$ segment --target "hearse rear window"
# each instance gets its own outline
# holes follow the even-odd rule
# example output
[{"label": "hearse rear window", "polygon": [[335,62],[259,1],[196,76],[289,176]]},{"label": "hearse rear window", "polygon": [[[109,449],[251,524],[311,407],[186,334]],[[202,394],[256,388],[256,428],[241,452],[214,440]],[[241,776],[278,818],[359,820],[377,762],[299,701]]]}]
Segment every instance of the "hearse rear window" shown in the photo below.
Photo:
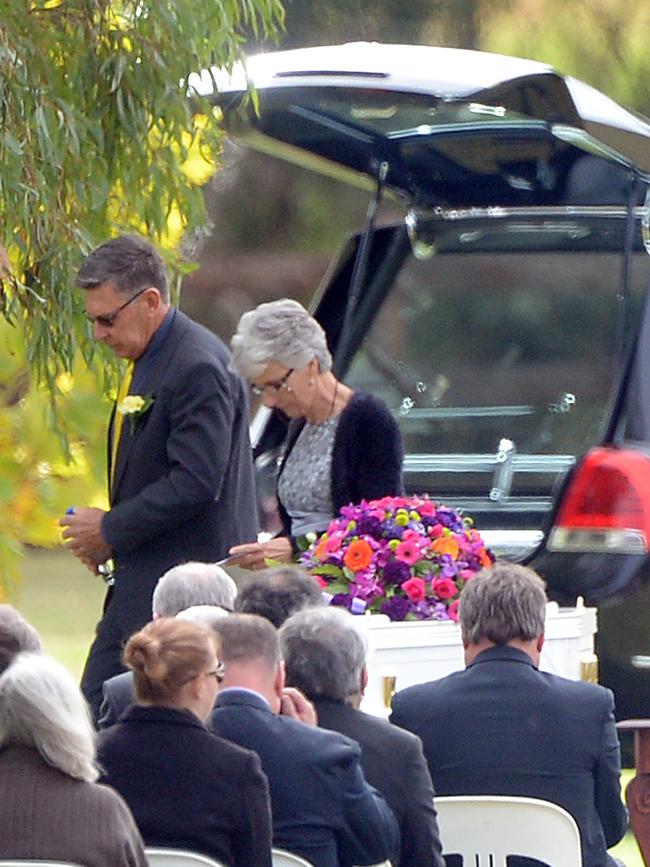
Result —
[{"label": "hearse rear window", "polygon": [[606,422],[619,367],[624,330],[634,328],[635,313],[646,279],[646,252],[635,253],[630,298],[620,297],[621,257],[620,233],[610,225],[600,227],[546,222],[541,226],[521,220],[498,226],[445,227],[431,243],[433,255],[424,262],[409,254],[368,330],[345,378],[348,384],[380,394],[399,420],[406,448],[405,479],[409,491],[424,491],[481,516],[481,526],[503,526],[508,513],[516,526],[539,528],[551,504],[552,488],[580,454],[596,442]]}]

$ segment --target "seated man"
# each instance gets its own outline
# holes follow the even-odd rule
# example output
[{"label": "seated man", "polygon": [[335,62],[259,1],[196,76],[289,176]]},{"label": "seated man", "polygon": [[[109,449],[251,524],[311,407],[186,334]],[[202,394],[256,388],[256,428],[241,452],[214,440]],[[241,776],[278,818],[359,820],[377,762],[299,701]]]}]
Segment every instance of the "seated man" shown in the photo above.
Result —
[{"label": "seated man", "polygon": [[628,822],[620,793],[620,753],[613,715],[613,694],[594,684],[573,681],[537,670],[543,644],[546,596],[543,582],[531,569],[502,562],[477,574],[464,588],[459,615],[467,668],[436,681],[410,687],[395,695],[390,721],[420,735],[436,792],[440,795],[512,795],[538,798],[558,804],[571,814],[579,827],[584,867],[605,867],[610,861],[606,849],[621,840]]},{"label": "seated man", "polygon": [[0,604],[0,674],[10,665],[16,655],[22,652],[41,652],[42,648],[39,636],[36,631],[20,614],[14,607],[8,604]]},{"label": "seated man", "polygon": [[353,616],[337,607],[307,608],[288,619],[279,632],[287,684],[300,690],[314,703],[320,727],[340,732],[358,742],[361,747],[361,763],[366,779],[381,792],[398,820],[401,842],[400,856],[394,867],[442,867],[441,846],[433,800],[434,792],[419,738],[358,709],[367,681],[367,642]]},{"label": "seated man", "polygon": [[299,566],[289,565],[268,568],[260,571],[240,589],[235,604],[235,610],[240,613],[255,614],[264,617],[279,628],[288,617],[303,608],[323,605],[322,592],[316,580]]},{"label": "seated man", "polygon": [[[159,580],[154,590],[152,601],[153,620],[163,617],[173,617],[182,611],[194,606],[216,606],[232,612],[238,587],[225,570],[214,564],[209,563],[189,562],[170,568]],[[133,676],[131,670],[117,675],[104,682],[103,687],[103,696],[98,723],[100,729],[106,728],[114,724],[122,713],[133,701]]]},{"label": "seated man", "polygon": [[258,753],[270,786],[273,828],[273,845],[298,854],[317,867],[374,864],[393,857],[399,848],[399,836],[394,816],[381,797],[365,783],[360,764],[360,750],[357,744],[343,736],[279,714],[283,703],[284,672],[276,630],[269,621],[254,615],[234,614],[217,622],[213,627],[220,637],[224,676],[211,719],[211,726],[217,734]]}]

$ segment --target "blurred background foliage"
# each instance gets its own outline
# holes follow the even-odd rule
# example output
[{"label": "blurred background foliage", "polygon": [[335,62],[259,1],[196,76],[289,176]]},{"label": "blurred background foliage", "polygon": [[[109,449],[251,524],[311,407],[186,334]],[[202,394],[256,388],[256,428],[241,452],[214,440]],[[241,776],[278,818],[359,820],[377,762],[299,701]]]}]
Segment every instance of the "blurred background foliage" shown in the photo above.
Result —
[{"label": "blurred background foliage", "polygon": [[0,493],[0,588],[15,578],[17,554],[22,543],[53,544],[58,538],[55,520],[70,502],[96,500],[103,485],[101,459],[105,410],[100,401],[116,374],[112,357],[93,345],[80,294],[72,291],[75,273],[84,254],[111,235],[125,231],[142,231],[165,249],[169,267],[178,278],[189,270],[187,256],[193,239],[206,226],[202,184],[213,172],[220,153],[220,135],[207,103],[188,101],[184,81],[197,66],[231,66],[241,55],[247,37],[273,38],[281,31],[283,12],[279,0],[222,0],[218,4],[192,0],[3,0],[0,24],[0,238],[0,435],[2,439]]},{"label": "blurred background foliage", "polygon": [[[593,85],[628,106],[650,115],[650,57],[643,42],[650,24],[650,5],[633,0],[416,0],[285,0],[284,20],[279,0],[224,0],[220,2],[157,0],[3,0],[0,45],[0,239],[11,260],[3,265],[0,246],[0,449],[0,585],[16,579],[21,544],[54,545],[59,541],[56,519],[72,502],[101,503],[104,489],[104,436],[113,372],[110,359],[94,348],[73,285],[75,270],[86,250],[120,230],[142,231],[163,247],[173,273],[184,276],[181,307],[227,339],[243,311],[263,300],[285,294],[309,302],[344,236],[362,226],[368,195],[333,181],[222,142],[206,108],[190,107],[179,84],[192,68],[233,63],[242,49],[248,52],[359,40],[432,44],[487,50],[542,60]],[[380,221],[400,215],[398,207],[384,205]],[[190,274],[190,259],[198,260],[199,268]]]}]

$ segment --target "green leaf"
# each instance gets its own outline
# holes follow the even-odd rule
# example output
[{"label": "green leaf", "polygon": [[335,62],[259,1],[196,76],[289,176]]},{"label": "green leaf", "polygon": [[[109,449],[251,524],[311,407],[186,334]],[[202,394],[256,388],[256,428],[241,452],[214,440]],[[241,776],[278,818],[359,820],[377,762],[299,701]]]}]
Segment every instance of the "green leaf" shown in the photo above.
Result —
[{"label": "green leaf", "polygon": [[313,567],[311,571],[315,574],[321,575],[325,577],[340,577],[344,574],[341,567],[330,564],[325,564]]},{"label": "green leaf", "polygon": [[6,146],[18,156],[22,156],[23,152],[23,147],[20,141],[19,141],[8,131],[3,132],[3,140]]}]

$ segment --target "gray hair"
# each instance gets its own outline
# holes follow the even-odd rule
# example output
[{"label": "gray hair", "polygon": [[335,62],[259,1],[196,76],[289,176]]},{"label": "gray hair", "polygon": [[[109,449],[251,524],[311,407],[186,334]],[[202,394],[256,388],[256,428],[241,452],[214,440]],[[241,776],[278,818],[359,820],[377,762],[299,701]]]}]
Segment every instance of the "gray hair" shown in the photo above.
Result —
[{"label": "gray hair", "polygon": [[111,239],[93,250],[84,261],[78,273],[76,283],[81,288],[91,290],[105,283],[112,283],[118,293],[124,296],[132,297],[143,288],[154,287],[158,290],[163,301],[169,302],[169,291],[168,280],[164,263],[156,248],[141,236],[123,235]]},{"label": "gray hair", "polygon": [[40,639],[36,631],[21,615],[14,607],[8,604],[0,604],[0,674],[6,669],[17,654],[25,651],[32,652],[40,652],[42,648]]},{"label": "gray hair", "polygon": [[279,628],[287,618],[303,608],[323,605],[322,591],[314,578],[301,567],[293,565],[287,565],[261,570],[241,588],[235,601],[235,611],[242,613],[255,614],[265,618]]},{"label": "gray hair", "polygon": [[313,358],[317,359],[321,373],[331,370],[332,360],[323,328],[299,302],[284,298],[271,302],[263,303],[254,309],[243,314],[231,340],[232,358],[229,368],[249,380],[259,376],[270,362],[276,361],[289,369],[300,369],[306,367]]},{"label": "gray hair", "polygon": [[220,606],[208,605],[195,605],[180,612],[176,615],[176,619],[184,620],[206,626],[212,629],[215,622],[229,615],[229,612]]},{"label": "gray hair", "polygon": [[461,596],[459,608],[459,617],[463,641],[467,644],[477,644],[486,639],[498,645],[504,645],[515,639],[531,641],[544,633],[546,602],[545,583],[531,568],[499,560],[492,568],[483,569],[467,583]]},{"label": "gray hair", "polygon": [[152,608],[155,617],[175,617],[179,612],[196,605],[212,605],[219,606],[227,610],[232,610],[237,592],[237,585],[224,569],[212,563],[188,562],[169,569],[159,580],[153,593]]},{"label": "gray hair", "polygon": [[319,696],[344,702],[360,692],[362,673],[366,663],[367,651],[367,640],[354,621],[354,615],[337,608],[324,607],[306,609],[290,617],[280,630],[280,642],[286,669],[286,681],[288,685],[298,688],[313,700]]},{"label": "gray hair", "polygon": [[97,779],[98,771],[95,761],[94,732],[86,703],[72,676],[61,664],[42,654],[20,653],[0,677],[0,747],[13,744],[20,744],[36,749],[47,763],[74,778],[91,782]]},{"label": "gray hair", "polygon": [[270,670],[275,670],[281,661],[280,647],[277,630],[269,621],[262,617],[251,614],[232,614],[215,622],[212,628],[219,638],[221,647],[220,658],[226,667],[231,663],[264,662]]}]

